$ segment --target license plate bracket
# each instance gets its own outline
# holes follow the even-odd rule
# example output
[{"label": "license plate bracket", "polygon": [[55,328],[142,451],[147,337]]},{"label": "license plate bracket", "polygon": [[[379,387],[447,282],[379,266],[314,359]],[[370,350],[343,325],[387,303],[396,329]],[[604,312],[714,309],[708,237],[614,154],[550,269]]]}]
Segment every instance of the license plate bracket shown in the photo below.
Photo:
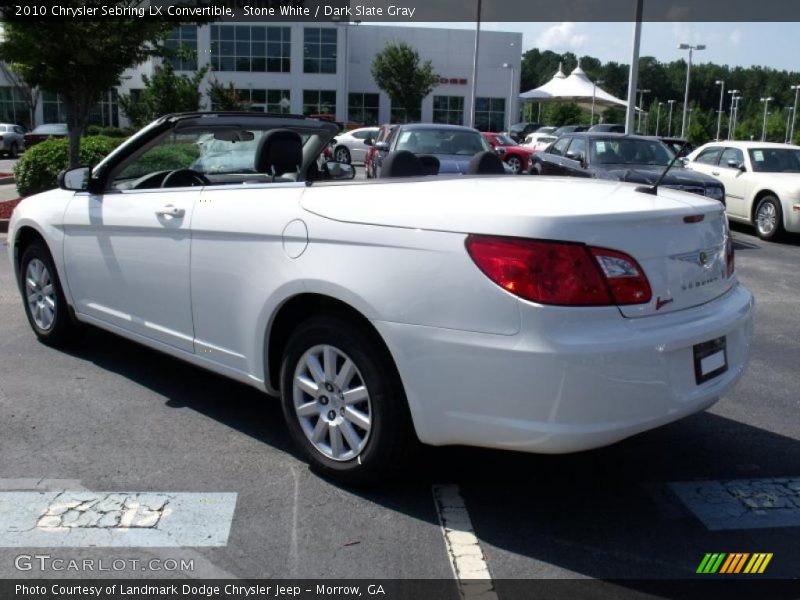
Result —
[{"label": "license plate bracket", "polygon": [[711,340],[693,346],[693,351],[695,374],[695,380],[698,385],[716,377],[727,371],[728,367],[726,337],[722,337]]}]

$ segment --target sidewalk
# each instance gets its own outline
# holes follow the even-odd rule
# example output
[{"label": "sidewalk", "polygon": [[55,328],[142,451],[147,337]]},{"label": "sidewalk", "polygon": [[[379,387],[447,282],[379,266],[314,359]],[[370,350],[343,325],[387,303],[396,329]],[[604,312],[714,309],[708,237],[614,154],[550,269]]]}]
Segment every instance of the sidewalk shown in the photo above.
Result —
[{"label": "sidewalk", "polygon": [[4,202],[10,200],[15,199],[19,197],[15,184],[11,183],[11,184],[0,185],[0,202]]}]

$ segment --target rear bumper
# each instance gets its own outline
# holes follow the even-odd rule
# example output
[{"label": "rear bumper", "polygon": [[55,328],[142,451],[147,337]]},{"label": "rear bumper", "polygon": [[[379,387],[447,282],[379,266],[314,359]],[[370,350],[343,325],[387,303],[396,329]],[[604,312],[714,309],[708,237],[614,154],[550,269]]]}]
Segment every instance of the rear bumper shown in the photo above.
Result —
[{"label": "rear bumper", "polygon": [[[701,306],[669,314],[635,319],[623,318],[616,308],[581,310],[535,306],[521,301],[522,331],[514,336],[491,335],[375,321],[395,359],[407,393],[417,433],[422,441],[434,445],[462,444],[543,453],[565,453],[600,447],[708,408],[730,389],[741,376],[748,361],[753,330],[753,297],[746,289],[738,285],[723,296]],[[699,385],[694,380],[693,345],[722,336],[727,338],[728,372]]]}]

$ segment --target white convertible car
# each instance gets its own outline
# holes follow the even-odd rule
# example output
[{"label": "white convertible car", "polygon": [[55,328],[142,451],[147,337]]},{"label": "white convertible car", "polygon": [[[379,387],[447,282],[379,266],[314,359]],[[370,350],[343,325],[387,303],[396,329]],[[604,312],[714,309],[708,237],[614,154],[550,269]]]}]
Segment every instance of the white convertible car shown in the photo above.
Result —
[{"label": "white convertible car", "polygon": [[[379,180],[352,182],[352,166],[331,162],[319,167],[317,157],[337,129],[331,124],[300,117],[228,113],[202,113],[164,116],[127,141],[93,169],[79,168],[60,175],[61,188],[25,199],[14,212],[8,232],[11,257],[30,324],[40,340],[54,345],[67,342],[81,323],[91,324],[281,397],[288,428],[314,468],[347,482],[377,479],[402,462],[417,440],[434,445],[461,444],[544,453],[564,453],[599,447],[705,409],[730,390],[746,368],[752,336],[753,297],[736,279],[732,244],[721,204],[666,188],[650,194],[625,183],[559,178],[510,178],[500,175],[493,152],[476,155],[471,175],[424,177],[409,153],[389,154]],[[213,171],[199,172],[209,147],[214,151]],[[233,158],[226,169],[222,144],[228,144]],[[243,167],[242,148],[251,148],[252,160]]]},{"label": "white convertible car", "polygon": [[726,192],[726,209],[729,219],[755,226],[759,237],[768,240],[778,238],[784,231],[800,233],[800,147],[794,145],[762,142],[722,141],[707,144],[697,149],[688,156],[686,164],[688,168],[714,176],[724,184]]}]

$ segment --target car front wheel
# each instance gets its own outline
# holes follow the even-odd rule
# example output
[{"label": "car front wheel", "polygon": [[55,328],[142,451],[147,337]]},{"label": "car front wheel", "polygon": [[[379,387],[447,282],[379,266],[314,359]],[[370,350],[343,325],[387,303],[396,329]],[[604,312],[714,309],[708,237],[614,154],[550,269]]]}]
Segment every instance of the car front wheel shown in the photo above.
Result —
[{"label": "car front wheel", "polygon": [[349,164],[351,162],[351,158],[348,148],[341,146],[336,149],[334,156],[337,162],[345,163]]},{"label": "car front wheel", "polygon": [[8,153],[9,158],[14,159],[18,157],[18,146],[16,142],[12,143],[10,149]]},{"label": "car front wheel", "polygon": [[507,163],[511,169],[514,174],[519,174],[521,171],[521,162],[519,158],[515,156],[511,156],[507,161]]},{"label": "car front wheel", "polygon": [[75,332],[76,325],[72,320],[49,250],[40,242],[33,242],[24,250],[20,264],[20,285],[25,311],[31,327],[39,340],[49,345],[58,346],[70,340]]},{"label": "car front wheel", "polygon": [[325,476],[349,484],[368,484],[384,478],[404,462],[413,443],[412,427],[403,388],[391,359],[375,334],[341,317],[314,317],[300,325],[291,336],[283,356],[281,375],[282,408],[291,435],[313,468]]},{"label": "car front wheel", "polygon": [[780,202],[778,198],[772,195],[768,195],[761,198],[755,210],[755,225],[759,237],[764,240],[773,240],[780,236],[783,230],[782,214],[782,210]]}]

